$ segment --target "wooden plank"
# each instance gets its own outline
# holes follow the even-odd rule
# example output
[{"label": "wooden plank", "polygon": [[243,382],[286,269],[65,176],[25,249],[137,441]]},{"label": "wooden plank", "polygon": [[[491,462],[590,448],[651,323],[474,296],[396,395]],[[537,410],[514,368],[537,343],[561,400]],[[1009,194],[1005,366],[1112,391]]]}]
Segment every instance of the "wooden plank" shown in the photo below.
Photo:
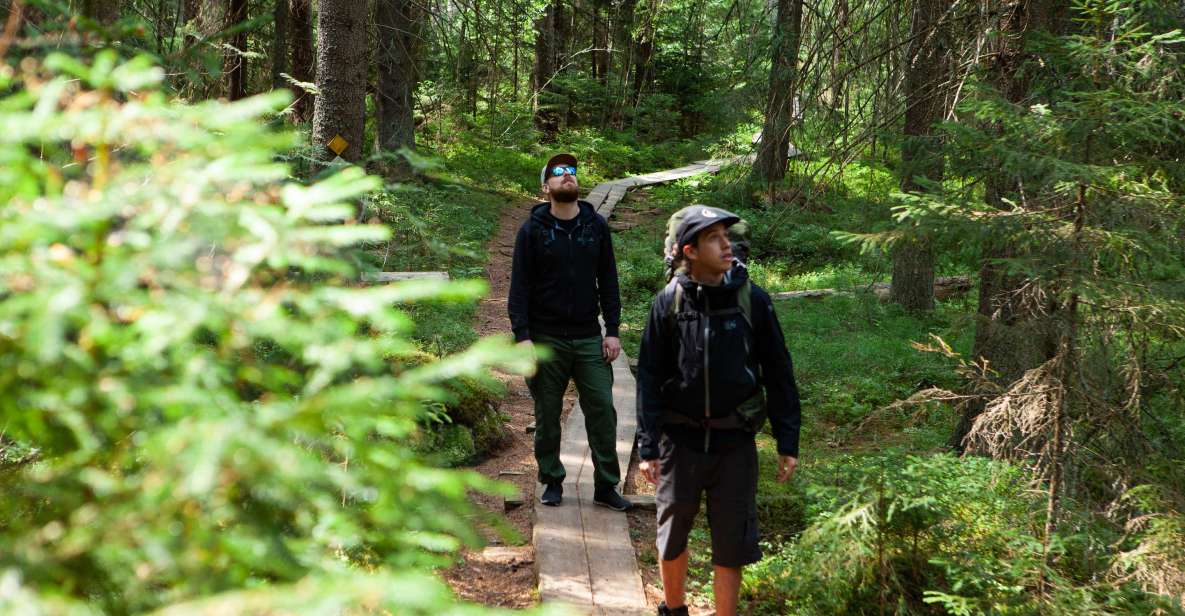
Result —
[{"label": "wooden plank", "polygon": [[627,498],[636,509],[650,511],[656,511],[656,497],[652,494],[632,494],[627,496]]},{"label": "wooden plank", "polygon": [[435,272],[362,272],[361,277],[362,282],[377,283],[396,282],[400,281],[418,279],[427,279],[450,280],[448,272],[438,271]]},{"label": "wooden plank", "polygon": [[[582,411],[577,407],[572,410],[564,429],[560,456],[567,473],[564,485],[564,502],[558,507],[535,505],[536,518],[533,535],[541,601],[565,603],[590,609],[593,604],[589,570],[580,510],[578,481],[582,466],[589,455]],[[536,492],[542,493],[543,486],[539,485]]]},{"label": "wooden plank", "polygon": [[[588,554],[593,602],[599,613],[625,614],[638,613],[646,606],[646,600],[632,544],[629,538],[628,517],[622,513],[596,506],[593,502],[595,488],[591,461],[580,476],[578,486],[580,493],[585,542]],[[636,433],[636,386],[628,365],[628,360],[623,352],[612,364],[614,380],[613,397],[617,420],[616,453],[623,477],[628,470]]]}]

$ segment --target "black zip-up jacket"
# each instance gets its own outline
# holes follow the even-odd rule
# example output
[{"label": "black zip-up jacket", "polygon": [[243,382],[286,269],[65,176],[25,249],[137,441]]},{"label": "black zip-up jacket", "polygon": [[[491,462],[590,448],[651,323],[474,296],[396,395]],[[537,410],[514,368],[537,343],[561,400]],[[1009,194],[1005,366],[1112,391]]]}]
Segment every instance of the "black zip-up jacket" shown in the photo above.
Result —
[{"label": "black zip-up jacket", "polygon": [[[752,439],[754,435],[741,429],[707,428],[669,419],[672,413],[682,413],[698,423],[706,417],[725,418],[735,412],[737,407],[764,387],[770,424],[781,455],[797,456],[801,417],[800,402],[790,357],[770,296],[755,284],[750,284],[752,328],[737,308],[737,293],[747,280],[747,271],[736,265],[720,286],[700,285],[682,273],[655,297],[642,339],[637,373],[638,393],[637,403],[640,457],[645,461],[659,458],[658,444],[661,434],[668,434],[675,442],[701,451],[720,452]],[[672,313],[675,284],[684,286],[680,315]]]},{"label": "black zip-up jacket", "polygon": [[618,337],[621,308],[616,264],[608,224],[587,201],[578,201],[579,213],[570,234],[550,212],[550,203],[543,202],[533,207],[529,218],[520,228],[515,241],[508,309],[515,341],[529,340],[537,333],[564,338],[585,338],[602,334],[597,315],[604,313],[605,336]]}]

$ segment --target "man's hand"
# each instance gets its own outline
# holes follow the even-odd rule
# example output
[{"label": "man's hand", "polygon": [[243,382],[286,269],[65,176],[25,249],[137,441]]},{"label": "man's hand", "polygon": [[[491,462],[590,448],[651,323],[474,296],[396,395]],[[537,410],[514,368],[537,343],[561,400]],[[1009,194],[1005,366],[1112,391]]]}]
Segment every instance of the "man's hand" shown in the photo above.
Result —
[{"label": "man's hand", "polygon": [[783,483],[790,479],[794,473],[798,462],[797,457],[783,455],[779,455],[779,466],[777,480],[779,483]]},{"label": "man's hand", "polygon": [[644,477],[652,484],[657,484],[660,464],[659,460],[642,460],[639,465],[639,469]]},{"label": "man's hand", "polygon": [[[529,339],[518,342],[517,347],[523,352],[529,355],[532,359],[536,359],[534,345],[532,340]],[[533,377],[537,369],[537,360],[536,363],[531,369],[531,373],[523,376],[529,377]]]},{"label": "man's hand", "polygon": [[620,339],[616,337],[604,337],[602,346],[603,356],[608,364],[612,362],[620,355],[621,349]]}]

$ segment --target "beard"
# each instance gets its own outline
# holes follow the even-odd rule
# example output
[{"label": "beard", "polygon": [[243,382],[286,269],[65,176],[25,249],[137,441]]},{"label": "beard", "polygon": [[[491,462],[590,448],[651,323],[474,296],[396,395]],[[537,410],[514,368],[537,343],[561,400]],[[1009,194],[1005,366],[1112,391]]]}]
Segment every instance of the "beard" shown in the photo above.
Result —
[{"label": "beard", "polygon": [[571,187],[565,186],[563,187],[551,189],[549,193],[553,200],[560,203],[569,203],[577,200],[578,196],[578,189],[574,186]]}]

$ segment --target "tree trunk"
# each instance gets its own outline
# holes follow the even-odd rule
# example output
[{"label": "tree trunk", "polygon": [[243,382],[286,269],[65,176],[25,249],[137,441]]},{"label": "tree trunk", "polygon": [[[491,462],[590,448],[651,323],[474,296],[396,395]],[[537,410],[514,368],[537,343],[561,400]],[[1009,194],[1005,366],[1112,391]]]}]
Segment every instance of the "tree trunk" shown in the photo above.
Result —
[{"label": "tree trunk", "polygon": [[608,66],[610,61],[609,54],[609,35],[602,12],[602,8],[599,3],[593,3],[591,7],[593,14],[593,31],[592,76],[604,85],[607,83]]},{"label": "tree trunk", "polygon": [[119,19],[120,11],[120,4],[119,0],[83,0],[81,8],[83,15],[97,21],[104,26],[109,26]]},{"label": "tree trunk", "polygon": [[621,0],[613,24],[612,42],[615,53],[610,56],[611,67],[614,55],[620,59],[615,88],[617,93],[614,109],[613,124],[618,128],[622,128],[623,124],[622,112],[627,100],[627,94],[630,90],[629,83],[629,76],[635,53],[631,33],[633,25],[637,0]]},{"label": "tree trunk", "polygon": [[195,34],[200,31],[200,23],[199,25],[201,0],[183,0],[182,7],[182,23],[192,28],[193,32],[185,34],[184,41],[187,48],[197,43],[199,37]]},{"label": "tree trunk", "polygon": [[554,0],[545,9],[544,13],[535,23],[536,32],[535,61],[532,73],[532,88],[535,94],[534,121],[536,128],[542,133],[544,142],[554,141],[558,133],[560,121],[551,85],[551,81],[557,70],[558,41],[556,35],[557,23],[563,19],[562,8],[558,0]]},{"label": "tree trunk", "polygon": [[[247,51],[248,38],[246,30],[240,30],[232,36],[230,44],[235,49],[227,51],[224,62],[224,71],[227,77],[227,95],[230,100],[237,100],[246,97],[246,75],[247,57],[242,53]],[[225,25],[226,29],[241,28],[247,20],[247,0],[229,0]]]},{"label": "tree trunk", "polygon": [[[311,0],[289,0],[289,5],[292,76],[294,80],[305,83],[313,83],[315,78],[315,58],[313,48],[313,36]],[[291,86],[295,98],[293,118],[298,122],[306,122],[311,120],[314,96],[295,84]]]},{"label": "tree trunk", "polygon": [[317,155],[331,158],[336,154],[328,147],[331,141],[340,136],[347,143],[340,156],[347,161],[356,163],[361,159],[365,119],[365,100],[367,88],[367,72],[369,64],[368,3],[355,0],[320,0],[317,34],[317,95],[315,99],[313,123],[313,142]]},{"label": "tree trunk", "polygon": [[414,149],[415,145],[413,106],[413,97],[419,73],[417,63],[421,37],[421,16],[416,0],[378,0],[376,18],[378,28],[377,89],[377,132],[376,151],[396,152],[402,148]]},{"label": "tree trunk", "polygon": [[[946,107],[950,68],[949,18],[947,14],[951,4],[945,0],[915,0],[906,73],[906,102],[904,136],[901,157],[901,192],[919,192],[929,190],[921,180],[936,183],[941,182],[943,175],[943,157],[941,139],[935,134],[934,125],[942,120]],[[891,300],[912,313],[933,310],[934,256],[926,238],[912,234],[893,248],[893,268]]]},{"label": "tree trunk", "polygon": [[754,175],[765,182],[774,183],[784,178],[788,159],[790,127],[794,118],[794,103],[797,85],[797,68],[801,37],[801,28],[803,9],[803,0],[778,0],[777,19],[774,32],[768,102],[759,151],[754,167]]},{"label": "tree trunk", "polygon": [[[1000,383],[1009,383],[1056,355],[1058,340],[1053,307],[1049,301],[1040,302],[1028,288],[1029,281],[1021,275],[1008,272],[1003,260],[1022,256],[1019,248],[1005,240],[994,240],[981,257],[979,297],[972,357],[987,363]],[[1031,71],[1021,70],[1030,59],[1025,50],[1027,39],[1031,32],[1043,29],[1055,34],[1066,10],[1058,0],[1010,0],[1000,11],[999,40],[996,53],[989,56],[988,81],[1007,101],[1023,105],[1029,97]],[[1011,209],[1004,199],[1020,204],[1021,185],[1017,177],[998,165],[1000,172],[989,174],[985,183],[985,202],[993,207],[1003,210]],[[972,405],[965,412],[951,437],[951,446],[958,450],[983,406]],[[1003,126],[996,129],[1002,134]]]},{"label": "tree trunk", "polygon": [[275,0],[274,13],[273,11],[274,30],[272,50],[272,89],[286,88],[287,83],[281,73],[289,73],[288,59],[289,55],[289,4],[289,0]]},{"label": "tree trunk", "polygon": [[651,60],[653,56],[656,31],[655,23],[658,6],[657,0],[648,0],[645,18],[637,38],[633,45],[634,74],[630,102],[630,107],[636,109],[641,101],[641,95],[646,83],[651,80],[653,71]]},{"label": "tree trunk", "polygon": [[832,30],[833,46],[831,53],[828,84],[823,97],[825,104],[833,110],[837,110],[841,107],[844,94],[843,49],[848,35],[848,17],[849,13],[847,0],[836,0],[835,9],[835,25]]}]

